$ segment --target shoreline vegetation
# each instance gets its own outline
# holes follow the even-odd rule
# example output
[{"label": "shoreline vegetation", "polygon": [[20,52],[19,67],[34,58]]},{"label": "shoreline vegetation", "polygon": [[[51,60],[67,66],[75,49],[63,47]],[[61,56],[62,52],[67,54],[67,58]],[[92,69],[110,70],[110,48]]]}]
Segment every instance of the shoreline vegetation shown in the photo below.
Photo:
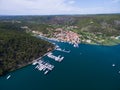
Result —
[{"label": "shoreline vegetation", "polygon": [[54,40],[58,40],[62,42],[67,42],[76,45],[80,43],[102,45],[110,46],[120,44],[120,14],[110,14],[108,15],[66,15],[58,16],[60,15],[50,16],[0,16],[0,75],[3,75],[9,72],[17,69],[32,63],[33,61],[34,60],[40,57],[41,57],[48,52],[54,50],[54,45],[46,41],[39,38],[39,39],[34,36],[38,35],[43,36],[50,39]]},{"label": "shoreline vegetation", "polygon": [[41,57],[48,52],[53,50],[54,48],[53,44],[50,43],[39,38],[39,39],[30,35],[26,33],[21,31],[7,30],[0,30],[0,76],[3,75],[7,74],[7,73],[15,70],[26,66],[32,63],[33,61],[34,60],[40,57]]}]

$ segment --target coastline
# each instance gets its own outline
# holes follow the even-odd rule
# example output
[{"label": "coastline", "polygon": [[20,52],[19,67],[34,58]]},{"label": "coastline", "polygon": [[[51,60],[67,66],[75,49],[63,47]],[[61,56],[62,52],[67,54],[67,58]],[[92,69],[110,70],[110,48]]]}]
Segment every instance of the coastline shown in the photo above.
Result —
[{"label": "coastline", "polygon": [[[63,90],[66,89],[63,87],[69,87],[69,83],[72,79],[73,82],[75,79],[76,83],[74,84],[70,83],[71,89],[74,85],[75,87],[78,82],[79,85],[81,81],[82,85],[86,86],[87,85],[82,82],[85,82],[83,81],[91,83],[92,82],[89,82],[93,80],[95,85],[100,85],[104,83],[103,88],[106,83],[112,83],[112,85],[116,86],[118,82],[114,83],[114,80],[119,81],[118,73],[117,75],[115,74],[119,72],[115,68],[117,67],[112,67],[112,63],[115,63],[115,66],[116,64],[114,58],[112,61],[112,58],[116,53],[119,57],[119,53],[117,54],[117,51],[113,56],[112,50],[114,51],[114,49],[108,49],[110,47],[106,48],[96,48],[101,46],[84,45],[80,45],[80,48],[77,49],[72,47],[72,45],[65,43],[60,44],[58,43],[62,43],[60,42],[57,43],[60,45],[61,48],[71,48],[71,51],[73,51],[69,54],[65,53],[61,53],[61,54],[65,54],[65,58],[64,62],[61,63],[53,62],[51,64],[55,65],[55,68],[46,75],[43,74],[45,73],[34,68],[36,67],[32,65],[29,65],[11,73],[3,77],[1,77],[1,84],[3,89],[7,90],[8,88],[12,88],[13,90],[21,85],[19,84],[22,83],[24,81],[25,84],[21,84],[23,85],[18,89],[22,89],[27,86],[30,90],[35,89],[33,88],[47,90],[52,89],[54,90],[54,88],[55,87],[51,88],[48,87],[55,86],[56,87],[55,90],[61,85],[57,84],[56,83],[56,78],[58,83],[60,82]],[[5,78],[9,75],[11,75],[11,78],[8,80]],[[98,58],[97,58],[99,54],[100,50],[102,57]],[[103,78],[104,75],[101,76],[100,72],[105,74],[105,78]],[[96,78],[85,78],[91,75],[93,75],[91,76]],[[52,60],[48,58],[45,58],[44,60],[49,59],[47,60],[51,62]],[[103,55],[106,56],[106,55],[106,53],[109,56],[108,57],[104,58]],[[114,79],[107,78],[107,77],[111,77],[112,75]],[[89,87],[90,85],[90,87],[94,84],[88,84]],[[53,53],[55,54],[59,53],[57,51]],[[106,88],[107,87],[111,87],[107,84]],[[102,80],[98,83],[96,82],[100,80]],[[88,71],[92,72],[93,73],[89,73]],[[102,78],[101,79],[97,78],[98,77]],[[77,88],[81,89],[79,86]],[[119,61],[119,58],[116,60]],[[84,78],[81,76],[84,75]],[[103,53],[105,50],[105,54]],[[73,68],[71,67],[73,64]],[[109,82],[107,81],[112,80]],[[88,56],[89,54],[90,56],[90,57]],[[65,84],[66,82],[68,84]],[[109,51],[106,50],[111,50]],[[110,58],[109,55],[111,56]],[[74,57],[79,57],[77,58]],[[91,61],[90,59],[91,56]],[[106,82],[103,81],[105,80]],[[15,83],[15,88],[14,86]],[[86,49],[87,47],[87,51]],[[95,56],[96,58],[94,58]],[[106,69],[106,65],[107,67]],[[61,75],[62,73],[62,77]],[[74,76],[75,74],[75,78]],[[97,77],[95,77],[96,75]],[[63,83],[64,81],[65,83]],[[86,57],[87,56],[89,57]],[[106,59],[107,58],[109,59]],[[98,62],[100,63],[97,63]],[[66,78],[63,78],[64,77]],[[72,77],[74,78],[71,78]],[[19,83],[16,83],[17,82]],[[119,84],[118,86],[119,87]],[[42,87],[39,87],[40,86]]]},{"label": "coastline", "polygon": [[23,68],[28,66],[32,64],[39,59],[43,58],[45,56],[50,52],[54,51],[56,49],[54,49],[48,52],[36,59],[23,65],[22,65],[19,67],[15,69],[3,74],[4,75],[0,75],[0,77],[4,76],[10,73]]},{"label": "coastline", "polygon": [[[80,45],[78,44],[84,44],[95,45],[108,46],[115,46],[120,44],[120,43],[115,43],[117,44],[113,43],[109,43],[105,44],[104,43],[100,44],[101,43],[96,43],[88,42],[90,43],[84,42],[80,42],[78,43],[74,43],[76,44]],[[54,38],[49,38],[39,34],[40,35],[36,34],[32,33],[35,34],[32,36],[39,37],[42,39],[47,40],[45,41],[50,40],[51,40],[59,42],[65,42],[67,41],[65,41]],[[71,42],[67,42],[68,43],[73,45],[75,44]],[[50,43],[51,43],[51,42],[50,41]]]},{"label": "coastline", "polygon": [[108,46],[112,46],[119,45],[120,44],[120,40],[118,39],[117,41],[116,39],[114,40],[115,39],[111,40],[105,41],[101,43],[99,42],[93,42],[92,40],[88,40],[84,41],[80,39],[80,36],[78,41],[72,41],[70,40],[66,41],[63,39],[56,38],[52,37],[52,38],[47,37],[43,34],[39,33],[36,33],[32,32],[33,37],[34,36],[37,36],[42,38],[55,41],[62,42],[66,42],[74,45],[75,44],[84,44],[97,45]]},{"label": "coastline", "polygon": [[[11,72],[13,72],[20,69],[30,65],[34,63],[33,62],[44,57],[45,56],[50,52],[54,51],[55,50],[55,46],[53,46],[52,50],[46,51],[46,53],[42,54],[44,55],[38,56],[39,57],[33,60],[18,66],[17,68],[12,69],[9,71],[5,72],[1,75],[0,76],[1,77],[6,75]],[[53,43],[49,42],[50,43],[54,45]],[[37,38],[37,37],[36,36],[36,38]],[[42,39],[42,38],[41,37],[41,39]],[[48,41],[47,40],[47,42],[48,42]]]},{"label": "coastline", "polygon": [[[45,56],[50,52],[54,51],[56,46],[55,45],[56,44],[54,44],[50,42],[50,43],[54,45],[54,48],[53,50],[49,51],[38,58],[35,59],[30,62],[27,63],[21,66],[16,69],[12,70],[11,71],[6,73],[0,76],[2,76],[9,74],[7,73],[13,72],[20,69],[30,65],[32,64],[39,59],[43,58]],[[37,38],[40,38],[49,42],[48,40],[51,40],[59,42],[64,42],[64,41],[53,38],[48,38],[44,36],[40,35],[33,35]],[[82,43],[78,43],[78,46],[80,44],[84,44],[95,45],[108,46],[108,47],[111,46],[115,46],[120,44],[112,45],[107,45],[101,44],[97,44],[93,43],[95,44],[91,43],[86,43],[80,42]],[[67,43],[72,44],[71,42],[67,42]],[[73,43],[73,45],[74,45],[74,44]]]}]

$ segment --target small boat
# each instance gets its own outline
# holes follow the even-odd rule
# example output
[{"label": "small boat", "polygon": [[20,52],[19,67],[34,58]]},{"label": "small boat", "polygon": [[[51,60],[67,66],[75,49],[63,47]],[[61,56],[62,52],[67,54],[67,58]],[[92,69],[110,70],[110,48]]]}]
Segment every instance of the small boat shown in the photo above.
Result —
[{"label": "small boat", "polygon": [[46,74],[49,72],[49,71],[48,70],[43,73]]},{"label": "small boat", "polygon": [[12,75],[8,75],[6,79],[9,79],[11,76]]},{"label": "small boat", "polygon": [[112,64],[113,67],[115,67],[115,64]]},{"label": "small boat", "polygon": [[120,74],[120,70],[118,73]]},{"label": "small boat", "polygon": [[79,47],[79,45],[77,44],[72,45],[75,47]]},{"label": "small boat", "polygon": [[59,48],[58,44],[57,46],[56,44],[56,48]]},{"label": "small boat", "polygon": [[39,62],[36,61],[31,64],[34,65],[35,65]]},{"label": "small boat", "polygon": [[63,49],[59,48],[56,48],[56,50],[61,51]]}]

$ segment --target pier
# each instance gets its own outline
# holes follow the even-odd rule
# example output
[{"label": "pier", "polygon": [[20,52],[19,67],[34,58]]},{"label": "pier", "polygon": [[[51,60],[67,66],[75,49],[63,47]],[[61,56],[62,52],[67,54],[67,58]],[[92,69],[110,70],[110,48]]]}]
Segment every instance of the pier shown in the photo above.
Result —
[{"label": "pier", "polygon": [[58,47],[58,48],[55,49],[55,50],[67,53],[70,53],[70,50],[68,51],[64,49],[62,51],[62,49]]},{"label": "pier", "polygon": [[60,62],[65,58],[60,56],[62,55],[57,56],[53,55],[51,52],[47,54],[48,57],[54,59],[56,61]]}]

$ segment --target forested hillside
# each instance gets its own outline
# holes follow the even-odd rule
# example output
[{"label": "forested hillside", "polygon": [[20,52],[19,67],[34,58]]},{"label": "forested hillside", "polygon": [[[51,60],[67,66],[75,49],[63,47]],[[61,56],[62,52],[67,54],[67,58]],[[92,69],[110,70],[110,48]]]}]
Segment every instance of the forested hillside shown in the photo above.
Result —
[{"label": "forested hillside", "polygon": [[29,64],[35,59],[43,55],[50,50],[54,49],[53,48],[53,45],[48,42],[42,40],[25,33],[26,32],[24,32],[20,30],[10,30],[15,28],[14,27],[10,29],[7,29],[7,27],[3,27],[1,28],[0,29],[0,75],[6,74],[6,73],[17,69],[27,65]]}]

